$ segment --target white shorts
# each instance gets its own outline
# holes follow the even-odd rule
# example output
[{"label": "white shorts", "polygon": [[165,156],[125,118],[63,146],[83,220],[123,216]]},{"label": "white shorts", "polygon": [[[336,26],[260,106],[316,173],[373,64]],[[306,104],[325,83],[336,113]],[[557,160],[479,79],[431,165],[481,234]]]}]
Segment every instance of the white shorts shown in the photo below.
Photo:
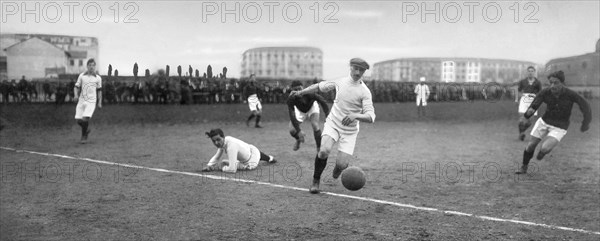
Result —
[{"label": "white shorts", "polygon": [[536,122],[531,132],[531,136],[541,139],[545,137],[546,136],[550,136],[555,138],[559,141],[566,135],[567,131],[567,130],[556,127],[548,124],[543,121],[540,117]]},{"label": "white shorts", "polygon": [[[533,101],[535,97],[535,94],[523,94],[521,98],[520,99],[518,110],[519,113],[522,114],[526,113],[527,110]],[[533,114],[536,116],[537,116],[538,112],[537,111]]]},{"label": "white shorts", "polygon": [[[235,166],[235,170],[251,170],[256,169],[258,165],[260,160],[260,151],[255,146],[251,145],[250,144],[251,154],[249,160],[245,162],[236,161],[236,163],[230,163],[227,165],[233,165],[234,168]],[[226,158],[225,159],[221,161],[227,161],[226,157],[228,156],[226,155],[222,155]]]},{"label": "white shorts", "polygon": [[357,137],[359,130],[350,132],[341,130],[335,127],[330,121],[326,121],[323,129],[322,136],[326,135],[332,137],[338,144],[338,150],[347,154],[352,155],[354,150]]},{"label": "white shorts", "polygon": [[319,104],[315,101],[312,106],[306,113],[302,112],[296,107],[294,105],[296,119],[301,123],[306,119],[309,119],[312,114],[318,114],[320,113],[320,109]]},{"label": "white shorts", "polygon": [[418,107],[421,103],[422,106],[427,106],[427,98],[425,96],[419,97],[421,96],[417,96],[416,99],[416,104]]},{"label": "white shorts", "polygon": [[83,117],[87,117],[91,118],[94,112],[96,107],[96,103],[94,102],[87,101],[83,99],[80,98],[76,107],[76,110],[75,119],[82,119]]},{"label": "white shorts", "polygon": [[249,96],[247,100],[250,111],[260,111],[262,108],[262,106],[256,94]]}]

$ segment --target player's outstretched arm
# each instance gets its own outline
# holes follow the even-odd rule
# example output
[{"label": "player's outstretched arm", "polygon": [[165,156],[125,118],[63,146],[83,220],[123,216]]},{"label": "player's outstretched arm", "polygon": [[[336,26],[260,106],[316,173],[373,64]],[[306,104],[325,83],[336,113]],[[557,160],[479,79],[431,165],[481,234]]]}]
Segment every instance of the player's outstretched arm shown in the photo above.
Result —
[{"label": "player's outstretched arm", "polygon": [[583,97],[578,94],[574,93],[575,97],[575,101],[578,105],[582,113],[583,113],[584,119],[581,126],[580,130],[583,132],[587,131],[589,129],[589,125],[591,121],[592,117],[591,107],[590,106],[588,102]]}]

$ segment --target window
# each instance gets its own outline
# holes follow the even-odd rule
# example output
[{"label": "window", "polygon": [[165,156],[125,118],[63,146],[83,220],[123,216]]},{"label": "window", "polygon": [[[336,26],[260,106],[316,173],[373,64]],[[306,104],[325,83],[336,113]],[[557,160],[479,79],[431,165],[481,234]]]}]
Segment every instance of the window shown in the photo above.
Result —
[{"label": "window", "polygon": [[587,65],[587,62],[584,61],[582,64],[582,69],[586,69]]},{"label": "window", "polygon": [[73,66],[75,65],[75,62],[72,58],[70,61],[70,65]]},{"label": "window", "polygon": [[83,61],[81,58],[79,61],[79,66],[83,66]]}]

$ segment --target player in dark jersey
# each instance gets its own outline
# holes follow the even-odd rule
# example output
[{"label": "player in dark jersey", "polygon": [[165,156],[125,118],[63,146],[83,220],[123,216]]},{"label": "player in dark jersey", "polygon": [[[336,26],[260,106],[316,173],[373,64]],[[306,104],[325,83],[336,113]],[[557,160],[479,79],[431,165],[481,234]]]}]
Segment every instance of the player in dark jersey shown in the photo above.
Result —
[{"label": "player in dark jersey", "polygon": [[[542,85],[540,81],[535,77],[536,70],[532,65],[527,68],[528,73],[526,78],[519,81],[518,86],[518,93],[520,97],[520,101],[516,100],[519,104],[518,111],[520,117],[518,126],[519,128],[519,138],[522,142],[525,138],[525,132],[531,125],[531,120],[524,117],[524,113],[525,113],[536,96],[542,89]],[[537,116],[537,111],[533,114]]]},{"label": "player in dark jersey", "polygon": [[255,74],[251,74],[248,85],[246,85],[243,91],[243,95],[247,98],[247,102],[251,113],[246,121],[246,125],[249,126],[252,119],[256,116],[255,127],[258,128],[263,128],[260,125],[261,116],[262,110],[262,106],[258,96],[259,91],[259,87],[256,82]]},{"label": "player in dark jersey", "polygon": [[[523,154],[523,159],[521,169],[515,174],[523,174],[527,173],[528,165],[530,160],[533,156],[537,145],[542,143],[536,159],[540,160],[552,150],[557,145],[567,132],[568,127],[570,123],[570,118],[573,104],[577,103],[584,117],[580,130],[583,132],[588,131],[592,116],[591,109],[587,101],[577,93],[564,86],[565,77],[563,71],[557,71],[548,76],[551,86],[541,91],[535,98],[524,115],[525,118],[530,118],[542,103],[546,103],[547,109],[542,117],[538,119],[531,133],[532,137],[527,146]],[[541,140],[546,137],[548,138]]]},{"label": "player in dark jersey", "polygon": [[[291,121],[289,126],[290,128],[290,135],[296,139],[293,150],[296,151],[300,148],[300,144],[304,142],[304,134],[301,130],[300,125],[305,119],[309,118],[312,126],[317,149],[317,152],[320,148],[321,140],[321,134],[322,134],[319,122],[320,118],[320,111],[319,104],[327,116],[330,110],[324,98],[317,94],[313,93],[301,96],[297,95],[289,97],[287,101],[289,116]],[[303,89],[303,86],[301,82],[296,80],[292,82],[291,89],[293,91],[299,91]]]}]

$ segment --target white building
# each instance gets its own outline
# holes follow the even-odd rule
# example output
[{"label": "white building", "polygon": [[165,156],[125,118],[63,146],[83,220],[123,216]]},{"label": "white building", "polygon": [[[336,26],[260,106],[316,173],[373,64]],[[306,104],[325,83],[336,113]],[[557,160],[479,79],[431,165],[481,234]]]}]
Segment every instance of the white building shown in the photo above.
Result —
[{"label": "white building", "polygon": [[321,79],[323,74],[323,55],[320,49],[312,47],[263,47],[250,49],[244,52],[242,56],[241,77],[244,78],[253,73],[259,78],[286,79]]}]

